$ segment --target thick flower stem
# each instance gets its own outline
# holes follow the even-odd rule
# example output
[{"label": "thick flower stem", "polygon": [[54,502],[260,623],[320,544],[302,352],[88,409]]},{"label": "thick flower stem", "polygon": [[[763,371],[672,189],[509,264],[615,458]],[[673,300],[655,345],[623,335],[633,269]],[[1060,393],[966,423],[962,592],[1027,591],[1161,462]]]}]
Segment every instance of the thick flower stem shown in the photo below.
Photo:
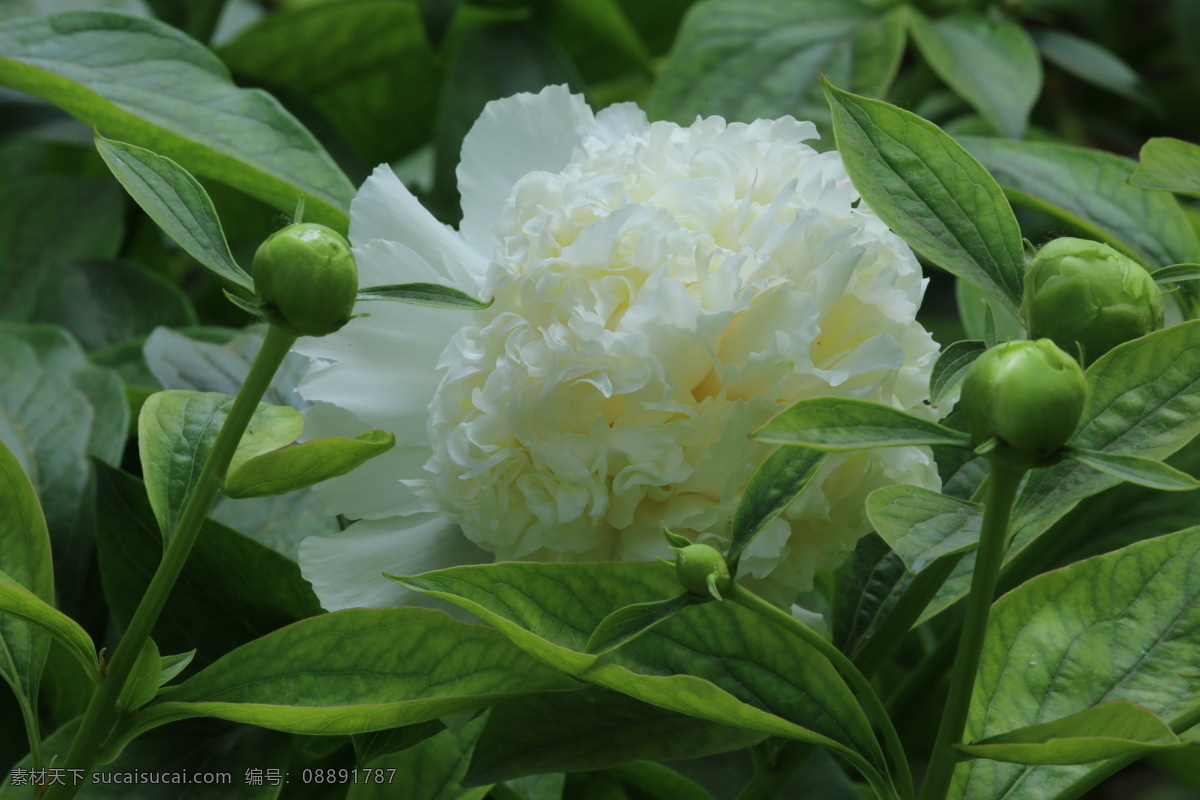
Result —
[{"label": "thick flower stem", "polygon": [[902,798],[907,800],[913,796],[913,783],[907,759],[895,729],[882,703],[870,682],[848,657],[822,636],[787,612],[764,600],[735,582],[728,593],[728,598],[784,628],[815,648],[832,663],[851,685],[883,734],[885,743],[895,768]]},{"label": "thick flower stem", "polygon": [[[186,561],[218,490],[222,478],[257,406],[296,337],[281,327],[271,324],[259,353],[233,403],[172,536],[165,549],[163,558],[93,694],[67,756],[61,767],[89,771],[95,763],[99,749],[114,723],[117,701],[138,656],[148,638]],[[74,796],[83,782],[70,781],[65,784],[53,784],[45,796],[46,800],[65,800]]]},{"label": "thick flower stem", "polygon": [[1006,546],[1009,520],[1014,501],[1025,470],[1001,466],[993,461],[989,479],[989,487],[981,529],[980,541],[960,639],[943,716],[933,747],[931,758],[919,795],[919,800],[942,800],[947,796],[957,758],[952,746],[960,742],[964,731],[996,585]]}]

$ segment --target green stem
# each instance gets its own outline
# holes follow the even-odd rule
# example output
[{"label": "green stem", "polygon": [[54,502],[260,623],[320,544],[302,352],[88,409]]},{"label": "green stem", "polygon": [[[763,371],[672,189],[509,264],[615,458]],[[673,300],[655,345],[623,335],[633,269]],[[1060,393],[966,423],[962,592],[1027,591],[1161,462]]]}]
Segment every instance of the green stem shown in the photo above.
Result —
[{"label": "green stem", "polygon": [[[137,658],[150,634],[185,563],[220,486],[220,482],[257,406],[296,337],[281,327],[271,324],[259,353],[231,407],[174,532],[165,549],[162,560],[92,696],[62,767],[89,770],[95,763],[99,749],[115,721],[117,701]],[[51,785],[45,800],[65,800],[74,796],[83,782]]]},{"label": "green stem", "polygon": [[919,796],[920,800],[941,800],[945,798],[952,779],[956,758],[953,746],[962,740],[984,640],[988,619],[1005,550],[1010,514],[1025,470],[1003,467],[993,463],[989,477],[989,487],[972,581],[945,709],[933,747],[931,758]]},{"label": "green stem", "polygon": [[786,629],[816,649],[831,662],[853,687],[868,711],[880,728],[900,782],[901,797],[908,799],[913,797],[913,783],[907,759],[895,729],[882,703],[870,682],[848,657],[822,636],[787,612],[764,600],[735,582],[728,594],[729,599]]}]

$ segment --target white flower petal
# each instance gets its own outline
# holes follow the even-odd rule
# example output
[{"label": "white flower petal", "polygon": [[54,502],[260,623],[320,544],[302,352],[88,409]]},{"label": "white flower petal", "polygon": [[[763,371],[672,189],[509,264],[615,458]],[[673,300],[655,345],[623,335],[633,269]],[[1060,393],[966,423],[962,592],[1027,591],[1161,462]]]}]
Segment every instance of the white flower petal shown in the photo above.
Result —
[{"label": "white flower petal", "polygon": [[[357,247],[376,239],[401,243],[409,248],[442,277],[441,281],[467,292],[474,292],[486,270],[486,260],[476,251],[471,248],[459,233],[435,219],[408,190],[387,165],[380,165],[365,182],[351,204],[350,241]],[[362,286],[379,285],[359,281]],[[402,279],[384,282],[406,282]]]},{"label": "white flower petal", "polygon": [[575,150],[583,144],[585,136],[599,132],[593,113],[581,95],[573,95],[565,85],[544,87],[538,94],[523,93],[504,99],[489,102],[463,141],[461,161],[456,172],[462,200],[463,218],[460,227],[463,235],[479,253],[490,256],[495,243],[489,232],[516,183],[527,174],[535,171],[558,172],[566,166]]},{"label": "white flower petal", "polygon": [[[399,445],[368,461],[349,474],[323,481],[314,487],[327,513],[344,515],[352,519],[374,519],[434,510],[425,499],[421,498],[402,481],[422,478],[425,474],[423,467],[431,451],[421,435],[416,446]],[[334,436],[353,437],[371,428],[345,409],[328,403],[315,403],[306,410],[303,440]]]},{"label": "white flower petal", "polygon": [[412,575],[458,565],[490,561],[490,556],[467,541],[452,523],[438,515],[426,515],[359,522],[333,537],[309,537],[300,543],[300,564],[303,577],[311,583],[323,607],[329,611],[360,607],[379,608],[403,605],[428,605],[421,595],[385,578],[383,574]]}]

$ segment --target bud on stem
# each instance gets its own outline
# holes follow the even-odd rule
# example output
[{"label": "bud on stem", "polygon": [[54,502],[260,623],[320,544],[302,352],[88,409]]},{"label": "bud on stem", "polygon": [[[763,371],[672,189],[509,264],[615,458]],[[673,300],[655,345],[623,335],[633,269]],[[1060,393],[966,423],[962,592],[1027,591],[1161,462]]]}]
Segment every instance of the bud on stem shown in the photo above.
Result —
[{"label": "bud on stem", "polygon": [[339,233],[319,224],[305,223],[289,226],[273,234],[259,247],[254,259],[254,275],[255,289],[269,321],[285,328],[300,336],[323,336],[338,330],[350,319],[357,296],[358,280],[356,266],[348,243]]}]

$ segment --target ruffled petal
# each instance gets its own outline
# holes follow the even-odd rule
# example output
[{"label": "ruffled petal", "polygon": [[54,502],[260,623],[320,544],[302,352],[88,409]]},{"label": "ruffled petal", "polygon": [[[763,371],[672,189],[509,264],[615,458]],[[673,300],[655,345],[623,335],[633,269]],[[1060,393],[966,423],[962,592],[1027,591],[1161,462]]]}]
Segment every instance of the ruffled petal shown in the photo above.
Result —
[{"label": "ruffled petal", "polygon": [[468,292],[476,290],[486,271],[486,260],[465,241],[461,235],[448,226],[439,222],[424,208],[387,165],[380,165],[364,183],[351,204],[350,241],[358,247],[373,240],[384,240],[404,244],[441,275],[444,282]]},{"label": "ruffled petal", "polygon": [[465,539],[457,527],[440,515],[425,514],[420,516],[359,522],[333,537],[309,537],[300,544],[300,564],[303,577],[311,583],[323,607],[329,611],[360,607],[379,608],[407,605],[428,605],[420,594],[412,591],[387,578],[383,574],[410,575],[461,565],[491,562],[491,557]]},{"label": "ruffled petal", "polygon": [[513,187],[524,175],[535,171],[558,172],[566,166],[576,148],[581,146],[587,135],[600,133],[594,115],[581,95],[573,95],[566,86],[548,86],[536,94],[524,93],[488,103],[463,141],[461,161],[457,169],[458,184],[462,198],[463,219],[459,228],[478,253],[489,256],[494,245],[490,230]]}]

